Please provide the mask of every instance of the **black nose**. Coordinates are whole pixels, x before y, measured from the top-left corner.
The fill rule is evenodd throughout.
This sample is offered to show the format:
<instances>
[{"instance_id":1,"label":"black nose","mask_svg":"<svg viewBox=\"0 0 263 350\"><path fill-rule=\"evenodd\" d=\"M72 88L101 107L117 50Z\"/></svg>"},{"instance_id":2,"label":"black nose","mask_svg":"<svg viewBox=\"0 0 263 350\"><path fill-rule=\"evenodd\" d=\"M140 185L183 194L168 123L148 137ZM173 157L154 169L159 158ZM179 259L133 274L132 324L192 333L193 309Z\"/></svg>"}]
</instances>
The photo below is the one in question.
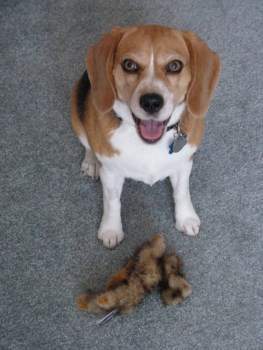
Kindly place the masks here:
<instances>
[{"instance_id":1,"label":"black nose","mask_svg":"<svg viewBox=\"0 0 263 350\"><path fill-rule=\"evenodd\" d=\"M142 95L140 98L140 105L146 112L151 114L153 113L157 113L162 107L164 103L163 97L161 95L154 93L150 93L148 94Z\"/></svg>"}]
</instances>

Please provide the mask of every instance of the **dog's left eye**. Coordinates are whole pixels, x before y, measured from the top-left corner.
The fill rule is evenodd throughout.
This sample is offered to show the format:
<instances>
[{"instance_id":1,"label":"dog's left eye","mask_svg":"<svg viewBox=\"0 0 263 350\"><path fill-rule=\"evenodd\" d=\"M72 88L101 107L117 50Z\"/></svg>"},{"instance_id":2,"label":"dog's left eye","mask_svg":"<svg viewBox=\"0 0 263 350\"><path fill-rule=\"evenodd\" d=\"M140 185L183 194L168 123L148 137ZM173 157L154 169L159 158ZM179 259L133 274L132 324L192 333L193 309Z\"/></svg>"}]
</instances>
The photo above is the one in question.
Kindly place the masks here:
<instances>
[{"instance_id":1,"label":"dog's left eye","mask_svg":"<svg viewBox=\"0 0 263 350\"><path fill-rule=\"evenodd\" d=\"M129 73L136 73L139 69L139 65L134 61L130 59L125 59L122 63L122 67L124 70L125 71Z\"/></svg>"},{"instance_id":2,"label":"dog's left eye","mask_svg":"<svg viewBox=\"0 0 263 350\"><path fill-rule=\"evenodd\" d=\"M179 60L174 60L170 62L169 62L166 67L166 72L169 73L180 73L183 67L183 63Z\"/></svg>"}]
</instances>

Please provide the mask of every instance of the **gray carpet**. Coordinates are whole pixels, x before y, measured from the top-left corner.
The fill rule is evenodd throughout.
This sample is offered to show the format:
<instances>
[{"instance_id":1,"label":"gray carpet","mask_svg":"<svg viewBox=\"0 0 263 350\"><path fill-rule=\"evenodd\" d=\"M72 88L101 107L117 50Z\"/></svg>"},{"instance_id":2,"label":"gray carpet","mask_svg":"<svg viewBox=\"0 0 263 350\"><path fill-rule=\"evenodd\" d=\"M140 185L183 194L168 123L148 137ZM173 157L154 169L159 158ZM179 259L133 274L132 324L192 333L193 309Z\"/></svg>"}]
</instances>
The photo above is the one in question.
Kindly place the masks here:
<instances>
[{"instance_id":1,"label":"gray carpet","mask_svg":"<svg viewBox=\"0 0 263 350\"><path fill-rule=\"evenodd\" d=\"M240 1L216 0L109 1L65 0L48 1L32 0L2 0L0 6L1 66L1 95L0 146L1 191L0 324L0 349L24 350L47 349L170 349L213 349L250 350L263 349L262 181L262 162L263 20L263 4L261 0ZM151 22L160 23L196 31L220 54L222 61L222 75L213 103L208 114L206 135L201 149L196 156L191 183L193 201L202 221L202 230L197 238L186 237L174 229L171 187L167 180L151 187L134 181L126 181L122 201L126 240L114 251L106 250L95 238L102 210L101 185L80 176L80 164L84 151L73 134L70 124L70 92L73 83L83 70L86 48L98 39L101 33L116 25ZM165 232L169 245L176 246L178 253L184 258L186 274L193 287L193 295L179 307L162 307L157 293L151 295L130 317L119 317L102 327L95 326L96 317L77 311L73 299L86 288L101 288L109 274L113 273L140 242L161 230Z\"/></svg>"}]
</instances>

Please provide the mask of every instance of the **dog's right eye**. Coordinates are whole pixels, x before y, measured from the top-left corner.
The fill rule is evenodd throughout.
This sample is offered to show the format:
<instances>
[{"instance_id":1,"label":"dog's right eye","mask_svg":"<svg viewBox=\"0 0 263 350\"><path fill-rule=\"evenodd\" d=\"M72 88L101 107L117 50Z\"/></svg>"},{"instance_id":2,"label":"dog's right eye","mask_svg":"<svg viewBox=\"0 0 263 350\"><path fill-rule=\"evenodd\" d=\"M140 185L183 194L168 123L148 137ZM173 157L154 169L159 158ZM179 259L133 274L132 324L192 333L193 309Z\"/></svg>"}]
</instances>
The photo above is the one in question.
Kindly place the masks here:
<instances>
[{"instance_id":1,"label":"dog's right eye","mask_svg":"<svg viewBox=\"0 0 263 350\"><path fill-rule=\"evenodd\" d=\"M130 73L136 73L139 69L139 65L134 61L130 59L125 59L122 63L122 67L125 72Z\"/></svg>"},{"instance_id":2,"label":"dog's right eye","mask_svg":"<svg viewBox=\"0 0 263 350\"><path fill-rule=\"evenodd\" d=\"M183 68L183 63L179 60L174 60L170 62L166 67L166 72L169 73L177 74L180 73Z\"/></svg>"}]
</instances>

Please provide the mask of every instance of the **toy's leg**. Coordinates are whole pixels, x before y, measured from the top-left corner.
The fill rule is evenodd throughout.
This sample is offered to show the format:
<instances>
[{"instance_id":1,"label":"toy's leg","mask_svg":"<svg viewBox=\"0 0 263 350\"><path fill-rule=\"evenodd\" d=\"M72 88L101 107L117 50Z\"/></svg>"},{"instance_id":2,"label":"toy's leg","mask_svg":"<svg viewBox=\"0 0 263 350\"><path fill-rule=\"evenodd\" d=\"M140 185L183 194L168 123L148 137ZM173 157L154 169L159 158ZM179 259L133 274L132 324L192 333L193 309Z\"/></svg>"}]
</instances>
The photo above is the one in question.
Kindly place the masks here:
<instances>
[{"instance_id":1,"label":"toy's leg","mask_svg":"<svg viewBox=\"0 0 263 350\"><path fill-rule=\"evenodd\" d=\"M189 177L191 172L192 166L192 159L187 159L177 171L176 175L171 176L170 178L174 192L175 210L176 228L180 231L192 236L197 235L199 231L200 220L194 209L191 199L190 195L189 186Z\"/></svg>"},{"instance_id":2,"label":"toy's leg","mask_svg":"<svg viewBox=\"0 0 263 350\"><path fill-rule=\"evenodd\" d=\"M103 167L101 167L100 172L100 176L103 188L103 215L98 233L98 238L103 241L104 245L109 248L113 248L121 242L124 236L122 228L121 215L121 205L120 198L123 186L124 181L124 177L121 176L115 173L110 172Z\"/></svg>"},{"instance_id":3,"label":"toy's leg","mask_svg":"<svg viewBox=\"0 0 263 350\"><path fill-rule=\"evenodd\" d=\"M107 283L107 289L115 288L119 285L123 283L128 280L130 273L134 267L134 263L133 259L130 259L127 264L123 267L116 273L110 277Z\"/></svg>"},{"instance_id":4,"label":"toy's leg","mask_svg":"<svg viewBox=\"0 0 263 350\"><path fill-rule=\"evenodd\" d=\"M165 255L162 260L162 269L163 273L162 277L163 281L163 289L161 293L162 300L166 304L172 304L174 305L180 303L192 293L192 289L190 284L184 279L182 272L182 264L180 259L174 252L173 254Z\"/></svg>"},{"instance_id":5,"label":"toy's leg","mask_svg":"<svg viewBox=\"0 0 263 350\"><path fill-rule=\"evenodd\" d=\"M79 309L83 310L87 310L88 308L89 301L89 297L88 294L83 294L79 295L79 296L76 301L79 308Z\"/></svg>"},{"instance_id":6,"label":"toy's leg","mask_svg":"<svg viewBox=\"0 0 263 350\"><path fill-rule=\"evenodd\" d=\"M79 295L79 296L76 301L77 305L80 310L86 310L93 313L101 313L102 311L101 309L97 304L96 300L96 296L91 294L90 294L87 293Z\"/></svg>"},{"instance_id":7,"label":"toy's leg","mask_svg":"<svg viewBox=\"0 0 263 350\"><path fill-rule=\"evenodd\" d=\"M181 276L175 275L176 276L171 276L169 279L169 287L175 291L180 291L181 297L184 298L188 297L192 292L192 288L190 284Z\"/></svg>"},{"instance_id":8,"label":"toy's leg","mask_svg":"<svg viewBox=\"0 0 263 350\"><path fill-rule=\"evenodd\" d=\"M191 295L192 291L192 287L191 286L185 279L180 276L172 276L169 281L169 288L164 289L161 293L161 296L164 303L168 305L175 305L180 303L186 298Z\"/></svg>"}]
</instances>

